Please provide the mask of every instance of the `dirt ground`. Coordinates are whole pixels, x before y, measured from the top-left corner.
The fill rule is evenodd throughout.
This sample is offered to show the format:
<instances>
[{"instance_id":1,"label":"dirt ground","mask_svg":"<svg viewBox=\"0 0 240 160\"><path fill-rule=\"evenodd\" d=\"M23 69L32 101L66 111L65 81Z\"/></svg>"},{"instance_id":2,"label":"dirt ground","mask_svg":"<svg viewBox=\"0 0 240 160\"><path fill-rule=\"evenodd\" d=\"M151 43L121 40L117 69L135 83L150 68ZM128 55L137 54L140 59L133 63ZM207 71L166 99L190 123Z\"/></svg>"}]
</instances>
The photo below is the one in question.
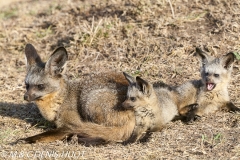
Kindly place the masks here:
<instances>
[{"instance_id":1,"label":"dirt ground","mask_svg":"<svg viewBox=\"0 0 240 160\"><path fill-rule=\"evenodd\" d=\"M93 72L110 71L108 70L126 71L135 75L140 75L152 81L162 81L172 85L179 85L188 80L200 78L199 69L200 64L198 59L192 55L196 46L201 47L212 55L219 56L231 51L240 52L240 0L192 0L83 0L79 1L71 0L60 1L54 0L49 1L25 0L27 1L14 2L0 8L0 159L140 159L229 159L234 160L240 159L240 113L233 113L217 112L189 125L184 124L180 121L172 122L161 132L155 133L148 143L142 144L133 144L125 146L118 144L110 144L105 146L87 147L75 143L74 138L71 142L59 141L47 144L13 144L18 139L37 134L54 126L42 118L36 106L23 100L25 90L24 81L26 70L24 54L24 48L27 43L33 44L45 61L57 46L65 46L69 54L68 69L67 75L74 80ZM236 60L229 90L232 101L240 107L239 95L240 91L240 62Z\"/></svg>"}]
</instances>

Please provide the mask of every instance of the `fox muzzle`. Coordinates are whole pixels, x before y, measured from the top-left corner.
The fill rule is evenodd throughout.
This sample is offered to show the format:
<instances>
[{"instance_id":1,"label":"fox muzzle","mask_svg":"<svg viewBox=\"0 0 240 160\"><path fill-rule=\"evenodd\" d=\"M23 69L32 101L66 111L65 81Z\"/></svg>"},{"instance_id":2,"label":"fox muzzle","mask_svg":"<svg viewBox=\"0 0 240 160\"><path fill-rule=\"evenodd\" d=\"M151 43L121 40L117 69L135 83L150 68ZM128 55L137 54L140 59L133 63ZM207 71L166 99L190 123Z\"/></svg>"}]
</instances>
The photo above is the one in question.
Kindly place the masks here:
<instances>
[{"instance_id":1,"label":"fox muzzle","mask_svg":"<svg viewBox=\"0 0 240 160\"><path fill-rule=\"evenodd\" d=\"M25 100L29 102L34 101L39 98L40 97L38 97L34 94L32 95L27 92L24 94L24 100Z\"/></svg>"},{"instance_id":2,"label":"fox muzzle","mask_svg":"<svg viewBox=\"0 0 240 160\"><path fill-rule=\"evenodd\" d=\"M122 107L125 109L133 109L133 106L127 101L129 100L126 100L122 103Z\"/></svg>"},{"instance_id":3,"label":"fox muzzle","mask_svg":"<svg viewBox=\"0 0 240 160\"><path fill-rule=\"evenodd\" d=\"M26 93L24 95L24 100L29 101L30 101L29 95Z\"/></svg>"}]
</instances>

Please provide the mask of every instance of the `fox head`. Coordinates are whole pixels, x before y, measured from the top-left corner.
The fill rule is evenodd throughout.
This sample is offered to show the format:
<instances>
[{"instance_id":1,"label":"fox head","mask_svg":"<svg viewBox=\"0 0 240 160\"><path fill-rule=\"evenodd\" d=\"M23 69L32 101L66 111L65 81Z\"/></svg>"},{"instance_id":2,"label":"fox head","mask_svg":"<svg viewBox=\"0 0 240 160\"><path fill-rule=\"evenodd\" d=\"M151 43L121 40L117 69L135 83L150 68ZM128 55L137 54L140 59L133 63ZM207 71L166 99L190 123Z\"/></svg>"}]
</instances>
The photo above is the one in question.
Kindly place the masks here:
<instances>
[{"instance_id":1,"label":"fox head","mask_svg":"<svg viewBox=\"0 0 240 160\"><path fill-rule=\"evenodd\" d=\"M151 99L151 96L153 96L153 89L152 84L149 83L138 76L136 78L131 76L124 72L123 73L129 84L127 94L127 99L122 103L123 108L128 109L135 109L139 107L144 106L148 104L150 99Z\"/></svg>"},{"instance_id":2,"label":"fox head","mask_svg":"<svg viewBox=\"0 0 240 160\"><path fill-rule=\"evenodd\" d=\"M202 62L201 73L202 81L205 86L205 89L208 91L216 90L218 89L220 90L227 87L229 82L231 78L231 74L233 66L234 58L235 57L233 53L231 52L218 58L215 58L202 51L201 49L197 48L196 49L196 55L201 58Z\"/></svg>"},{"instance_id":3,"label":"fox head","mask_svg":"<svg viewBox=\"0 0 240 160\"><path fill-rule=\"evenodd\" d=\"M39 100L45 96L49 94L53 93L59 90L60 88L61 78L65 68L68 57L66 49L64 47L60 47L55 50L46 63L42 62L42 61L36 50L31 44L27 44L25 48L25 53L27 64L27 74L25 80L26 90L27 90L24 96L24 100L30 101L34 101Z\"/></svg>"}]
</instances>

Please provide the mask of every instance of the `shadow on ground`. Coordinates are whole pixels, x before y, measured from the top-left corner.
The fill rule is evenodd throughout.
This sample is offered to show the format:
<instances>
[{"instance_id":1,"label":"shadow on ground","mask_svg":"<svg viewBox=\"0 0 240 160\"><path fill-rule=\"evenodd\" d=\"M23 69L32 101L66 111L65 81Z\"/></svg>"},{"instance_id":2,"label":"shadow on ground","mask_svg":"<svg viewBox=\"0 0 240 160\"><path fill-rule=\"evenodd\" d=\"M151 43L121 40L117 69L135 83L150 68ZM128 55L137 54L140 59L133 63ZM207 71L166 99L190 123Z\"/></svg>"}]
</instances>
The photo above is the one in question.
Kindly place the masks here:
<instances>
[{"instance_id":1,"label":"shadow on ground","mask_svg":"<svg viewBox=\"0 0 240 160\"><path fill-rule=\"evenodd\" d=\"M17 119L26 121L26 122L31 124L32 126L35 125L36 127L41 126L48 126L49 128L49 123L42 117L36 105L32 103L27 103L19 104L4 102L0 102L0 116L7 117L15 118ZM42 128L44 127L40 127Z\"/></svg>"}]
</instances>

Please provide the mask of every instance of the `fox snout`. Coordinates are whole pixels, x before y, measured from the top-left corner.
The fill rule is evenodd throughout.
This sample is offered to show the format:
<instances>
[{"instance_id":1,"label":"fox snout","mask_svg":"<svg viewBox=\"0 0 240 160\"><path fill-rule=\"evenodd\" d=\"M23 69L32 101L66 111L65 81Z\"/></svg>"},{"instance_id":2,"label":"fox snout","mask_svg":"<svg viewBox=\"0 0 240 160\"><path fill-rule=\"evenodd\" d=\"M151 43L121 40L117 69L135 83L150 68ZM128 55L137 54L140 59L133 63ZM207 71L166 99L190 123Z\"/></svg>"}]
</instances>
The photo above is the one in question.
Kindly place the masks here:
<instances>
[{"instance_id":1,"label":"fox snout","mask_svg":"<svg viewBox=\"0 0 240 160\"><path fill-rule=\"evenodd\" d=\"M206 82L208 83L212 83L213 82L212 78L208 77L206 77Z\"/></svg>"},{"instance_id":2,"label":"fox snout","mask_svg":"<svg viewBox=\"0 0 240 160\"><path fill-rule=\"evenodd\" d=\"M24 100L25 100L29 102L33 100L33 99L29 94L27 91L24 95Z\"/></svg>"},{"instance_id":3,"label":"fox snout","mask_svg":"<svg viewBox=\"0 0 240 160\"><path fill-rule=\"evenodd\" d=\"M215 84L214 81L211 77L207 76L209 77L206 77L206 84L205 84L208 91L209 91L213 90L216 86L216 82Z\"/></svg>"},{"instance_id":4,"label":"fox snout","mask_svg":"<svg viewBox=\"0 0 240 160\"><path fill-rule=\"evenodd\" d=\"M24 96L24 100L29 101L29 95L25 93Z\"/></svg>"},{"instance_id":5,"label":"fox snout","mask_svg":"<svg viewBox=\"0 0 240 160\"><path fill-rule=\"evenodd\" d=\"M29 94L27 91L24 95L24 100L28 101L29 102L33 101L39 98L40 97L38 97L34 94Z\"/></svg>"},{"instance_id":6,"label":"fox snout","mask_svg":"<svg viewBox=\"0 0 240 160\"><path fill-rule=\"evenodd\" d=\"M132 107L131 102L128 101L130 100L126 100L122 103L122 107L125 109L133 109L133 105Z\"/></svg>"}]
</instances>

